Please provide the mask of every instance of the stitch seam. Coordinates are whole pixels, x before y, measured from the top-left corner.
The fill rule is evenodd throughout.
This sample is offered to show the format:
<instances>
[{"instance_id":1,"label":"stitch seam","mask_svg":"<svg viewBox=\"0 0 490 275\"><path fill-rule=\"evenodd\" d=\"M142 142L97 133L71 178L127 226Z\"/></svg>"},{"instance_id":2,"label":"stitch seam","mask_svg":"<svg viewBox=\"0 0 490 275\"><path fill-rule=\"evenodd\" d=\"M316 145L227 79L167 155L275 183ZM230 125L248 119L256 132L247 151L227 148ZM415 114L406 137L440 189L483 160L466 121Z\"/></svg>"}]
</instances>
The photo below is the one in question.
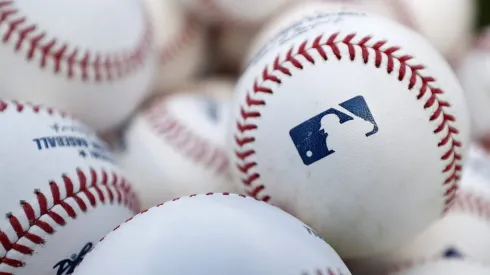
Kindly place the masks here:
<instances>
[{"instance_id":1,"label":"stitch seam","mask_svg":"<svg viewBox=\"0 0 490 275\"><path fill-rule=\"evenodd\" d=\"M416 99L425 101L423 108L435 111L430 115L429 121L439 123L433 133L442 138L437 146L441 148L449 147L440 158L445 164L445 168L441 171L446 177L442 185L447 188L444 196L445 202L444 213L453 204L455 197L462 168L462 157L459 151L463 144L455 138L459 131L453 124L457 119L445 110L451 106L449 102L443 101L438 97L445 92L435 86L436 79L430 76L423 76L420 71L426 66L407 64L413 57L409 55L395 56L401 47L388 46L386 40L376 41L370 36L361 37L357 44L352 41L358 35L354 33L347 34L344 38L339 38L340 33L337 32L327 37L326 41L322 42L324 35L320 34L311 41L306 40L301 43L295 52L294 46L287 51L285 58L281 59L281 54L278 54L271 65L266 65L260 76L256 79L246 94L245 103L240 104L240 117L236 120L235 141L235 165L242 177L241 181L245 188L248 195L267 202L271 199L270 194L266 194L266 184L261 182L261 174L255 170L258 165L256 161L251 160L256 153L252 146L255 141L254 131L259 127L250 119L260 119L261 115L260 109L266 107L266 99L259 99L258 95L269 97L274 95L274 90L263 85L269 83L280 86L282 82L279 76L286 78L293 76L295 70L303 70L302 63L315 64L315 60L307 50L315 51L325 63L331 58L341 59L346 58L353 60L360 57L367 66L369 60L374 58L374 66L380 70L383 57L387 59L386 72L401 81L409 79L408 88L411 92L417 83L421 84ZM340 50L339 45L347 47L349 53L343 54ZM400 64L399 70L395 72L395 60ZM332 54L328 54L324 47L330 48ZM360 50L361 54L357 53L356 48Z\"/></svg>"},{"instance_id":2,"label":"stitch seam","mask_svg":"<svg viewBox=\"0 0 490 275\"><path fill-rule=\"evenodd\" d=\"M167 65L170 61L181 53L183 48L191 44L199 36L197 26L198 22L195 21L188 18L186 18L184 25L181 31L172 42L169 43L169 45L162 47L159 60L161 66Z\"/></svg>"},{"instance_id":3,"label":"stitch seam","mask_svg":"<svg viewBox=\"0 0 490 275\"><path fill-rule=\"evenodd\" d=\"M16 5L16 1L10 0L0 1L0 26L4 26L7 30L1 34L2 44L9 44L13 49L16 54L21 54L25 56L25 60L32 63L38 63L39 68L43 70L48 70L57 75L65 77L71 80L75 79L79 79L85 82L90 81L97 82L108 81L112 81L126 77L132 74L142 67L149 52L152 32L152 27L146 19L144 32L135 48L125 52L95 52L88 50L83 50L78 46L59 41L57 37L50 37L47 32L28 20L28 19Z\"/></svg>"},{"instance_id":4,"label":"stitch seam","mask_svg":"<svg viewBox=\"0 0 490 275\"><path fill-rule=\"evenodd\" d=\"M99 173L91 167L88 174L80 169L76 169L77 177L75 180L67 175L61 175L62 183L53 180L49 182L50 192L43 193L38 189L34 190L37 205L21 200L22 215L6 214L9 221L8 231L16 233L16 240L11 240L4 229L0 229L0 245L5 251L0 257L0 275L15 275L13 271L5 271L24 267L26 264L23 260L25 256L33 255L35 249L22 244L21 240L26 240L36 245L43 245L46 238L28 231L35 227L42 230L47 235L55 234L56 229L52 224L62 227L69 222L60 213L74 219L81 214L90 211L90 207L95 208L102 204L116 204L126 206L136 214L139 210L139 201L124 178L113 171L109 172L103 169ZM80 183L79 190L75 190L75 181ZM75 205L82 211L77 213ZM48 223L42 219L49 219ZM9 252L16 252L9 256ZM72 204L68 203L71 198Z\"/></svg>"},{"instance_id":5,"label":"stitch seam","mask_svg":"<svg viewBox=\"0 0 490 275\"><path fill-rule=\"evenodd\" d=\"M455 201L454 205L449 209L448 213L459 212L468 212L473 214L490 222L490 203L487 199L472 192L469 192L465 190L460 190Z\"/></svg>"},{"instance_id":6,"label":"stitch seam","mask_svg":"<svg viewBox=\"0 0 490 275\"><path fill-rule=\"evenodd\" d=\"M180 197L171 200L166 202L161 203L155 206L148 209L144 210L130 218L113 229L112 232L119 230L120 227L129 222L135 218L147 212L151 209L161 207L169 203L177 201L183 198L192 198L198 196L209 196L216 195L229 196L231 195L247 199L256 199L242 194L235 194L227 192L218 193L210 192L203 194L192 194L188 196ZM316 269L312 272L305 271L300 274L302 275L344 275L340 269L337 271L332 268L325 268L321 269ZM105 238L104 236L99 243L103 242ZM109 234L105 235L108 236Z\"/></svg>"},{"instance_id":7,"label":"stitch seam","mask_svg":"<svg viewBox=\"0 0 490 275\"><path fill-rule=\"evenodd\" d=\"M172 115L166 106L166 101L161 101L150 107L146 113L147 120L150 124L150 126L158 136L162 138L184 156L195 163L213 170L216 174L228 176L229 161L225 150L214 145L213 142L203 137L197 133L190 127L186 125L176 117Z\"/></svg>"}]
</instances>

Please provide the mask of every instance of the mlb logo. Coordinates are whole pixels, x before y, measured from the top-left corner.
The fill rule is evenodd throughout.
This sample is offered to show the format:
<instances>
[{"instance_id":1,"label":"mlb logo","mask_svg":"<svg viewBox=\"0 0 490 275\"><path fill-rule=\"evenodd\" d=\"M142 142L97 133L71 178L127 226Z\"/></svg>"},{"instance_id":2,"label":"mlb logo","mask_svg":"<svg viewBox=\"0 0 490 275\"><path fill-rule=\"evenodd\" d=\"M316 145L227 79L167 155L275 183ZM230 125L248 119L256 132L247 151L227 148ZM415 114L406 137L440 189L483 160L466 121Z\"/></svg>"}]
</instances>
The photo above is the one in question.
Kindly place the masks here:
<instances>
[{"instance_id":1,"label":"mlb logo","mask_svg":"<svg viewBox=\"0 0 490 275\"><path fill-rule=\"evenodd\" d=\"M310 165L322 159L327 157L335 152L335 148L328 147L328 140L329 130L324 122L332 116L336 119L340 125L356 119L361 119L373 125L372 131L365 133L366 138L378 133L378 127L374 118L363 96L357 96L339 104L342 109L331 108L305 121L291 129L289 133L292 140L302 160L305 165Z\"/></svg>"}]
</instances>

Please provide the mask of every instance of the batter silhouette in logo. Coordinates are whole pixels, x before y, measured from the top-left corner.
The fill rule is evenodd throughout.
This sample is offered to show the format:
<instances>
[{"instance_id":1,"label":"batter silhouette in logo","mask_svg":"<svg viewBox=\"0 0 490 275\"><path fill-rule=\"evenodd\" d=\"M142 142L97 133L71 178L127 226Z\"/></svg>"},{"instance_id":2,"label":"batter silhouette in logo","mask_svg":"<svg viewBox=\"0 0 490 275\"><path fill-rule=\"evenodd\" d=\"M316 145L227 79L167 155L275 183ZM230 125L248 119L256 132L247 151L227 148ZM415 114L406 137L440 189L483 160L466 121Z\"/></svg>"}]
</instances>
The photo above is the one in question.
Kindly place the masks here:
<instances>
[{"instance_id":1,"label":"batter silhouette in logo","mask_svg":"<svg viewBox=\"0 0 490 275\"><path fill-rule=\"evenodd\" d=\"M366 138L378 133L378 126L363 96L357 96L339 104L342 109L331 108L313 117L291 129L289 133L292 140L305 165L310 165L336 152L334 147L329 147L329 135L335 135L344 124L359 118L373 125L373 129L365 134ZM332 127L332 121L339 125L336 129Z\"/></svg>"}]
</instances>

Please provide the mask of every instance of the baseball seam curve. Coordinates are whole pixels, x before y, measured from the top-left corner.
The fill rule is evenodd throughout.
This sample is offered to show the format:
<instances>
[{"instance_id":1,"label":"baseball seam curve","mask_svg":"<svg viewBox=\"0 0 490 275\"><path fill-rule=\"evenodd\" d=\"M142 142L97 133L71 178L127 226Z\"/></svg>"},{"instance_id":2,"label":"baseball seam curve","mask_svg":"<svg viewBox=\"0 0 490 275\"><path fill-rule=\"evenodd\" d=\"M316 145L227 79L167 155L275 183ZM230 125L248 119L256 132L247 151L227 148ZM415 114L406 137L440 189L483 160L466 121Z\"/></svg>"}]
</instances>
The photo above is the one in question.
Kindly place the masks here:
<instances>
[{"instance_id":1,"label":"baseball seam curve","mask_svg":"<svg viewBox=\"0 0 490 275\"><path fill-rule=\"evenodd\" d=\"M358 44L351 41L359 35L355 33L349 33L343 38L339 38L340 32L329 35L325 42L321 42L325 34L320 34L312 41L304 40L295 52L294 46L289 49L283 61L280 53L276 56L272 65L266 65L260 77L255 79L253 86L247 91L245 104L240 104L240 116L236 121L236 129L234 139L236 161L235 165L242 177L241 181L249 195L266 202L270 200L271 196L265 192L265 183L260 183L261 175L257 170L258 162L251 160L257 152L252 148L244 148L248 146L252 146L255 141L254 131L257 130L257 124L249 121L253 119L260 119L261 115L260 108L266 107L266 100L257 98L258 94L265 96L274 96L274 90L263 86L267 81L276 85L281 85L281 79L277 76L292 77L294 70L289 69L284 65L288 64L298 71L303 69L302 62L314 65L316 61L308 51L312 51L321 56L321 61L326 62L331 58L323 47L327 47L331 50L333 57L338 59L347 58L353 61L356 57L359 58L356 48L360 49L363 62L367 65L374 52L374 59L376 68L381 68L382 58L386 57L387 61L386 71L391 76L394 72L399 81L409 79L408 90L412 90L418 82L422 84L417 96L417 100L424 100L423 96L428 97L423 106L425 110L436 107L435 111L430 115L429 122L440 121L433 133L441 137L440 141L437 146L444 149L444 153L439 159L444 162L445 168L441 172L446 176L442 185L447 188L444 195L445 205L443 213L447 211L454 201L462 168L462 155L458 152L463 144L455 138L460 131L452 125L457 119L452 115L446 112L446 108L451 107L450 103L442 100L438 96L444 93L442 89L435 87L436 79L430 76L423 76L420 71L426 67L418 64L413 65L406 63L414 58L410 55L404 54L400 56L394 55L402 48L395 46L385 46L388 42L384 40L372 42L373 37L369 36L360 37ZM348 56L340 51L339 44L348 48ZM399 71L394 70L396 60L400 64Z\"/></svg>"},{"instance_id":2,"label":"baseball seam curve","mask_svg":"<svg viewBox=\"0 0 490 275\"><path fill-rule=\"evenodd\" d=\"M227 192L223 192L219 193L209 192L210 193L198 194L192 194L188 196L179 197L166 202L161 203L157 205L140 212L119 225L112 230L112 232L117 231L120 227L129 222L135 218L147 212L151 209L161 207L169 203L177 201L183 198L192 198L198 196L213 196L211 195L233 196L240 197L246 199L256 199L242 194L236 194ZM325 268L321 269L315 269L314 272L302 272L300 275L338 275L343 275L340 269L336 272L333 268ZM99 243L104 242L105 237L101 239Z\"/></svg>"},{"instance_id":3,"label":"baseball seam curve","mask_svg":"<svg viewBox=\"0 0 490 275\"><path fill-rule=\"evenodd\" d=\"M173 116L170 111L166 108L166 101L161 101L150 107L146 113L147 120L154 131L158 136L162 138L178 152L195 163L211 169L218 175L228 175L229 161L225 150L216 146L209 140L194 132L192 128L187 126L177 118Z\"/></svg>"},{"instance_id":4,"label":"baseball seam curve","mask_svg":"<svg viewBox=\"0 0 490 275\"><path fill-rule=\"evenodd\" d=\"M0 244L5 252L0 255L0 275L15 275L10 271L6 272L5 269L9 270L25 267L24 257L33 255L36 246L45 244L45 236L56 234L56 229L54 225L61 227L70 222L64 216L74 219L79 215L102 204L118 204L129 208L136 214L139 210L139 202L124 178L120 176L115 172L111 172L101 169L99 173L91 167L87 173L77 167L77 178L73 179L67 175L62 175L62 184L54 180L49 181L50 193L43 193L38 189L34 190L37 202L31 203L24 200L19 201L22 211L22 215L6 214L10 228L0 229ZM43 236L29 231L35 227L47 235ZM15 232L17 239L11 240L6 232ZM80 190L75 190L74 181L80 182ZM25 239L31 243L30 247L20 242ZM81 211L75 209L75 204Z\"/></svg>"},{"instance_id":5,"label":"baseball seam curve","mask_svg":"<svg viewBox=\"0 0 490 275\"><path fill-rule=\"evenodd\" d=\"M136 47L128 51L122 52L95 52L89 49L85 50L76 45L70 45L69 43L60 41L57 37L49 37L46 30L42 30L39 26L28 19L16 5L16 1L10 0L0 1L0 27L7 30L1 34L1 43L7 46L12 47L15 53L24 55L26 61L31 62L36 62L40 69L45 70L49 70L56 75L63 75L69 80L79 79L85 82L88 81L100 82L105 81L112 81L126 77L138 70L143 64L150 50L152 34L152 27L149 22L145 22L145 30Z\"/></svg>"},{"instance_id":6,"label":"baseball seam curve","mask_svg":"<svg viewBox=\"0 0 490 275\"><path fill-rule=\"evenodd\" d=\"M160 65L163 66L167 65L172 59L179 55L186 46L192 45L192 42L198 38L199 34L198 29L197 22L191 19L186 18L184 24L181 31L177 35L168 45L163 47L160 54L159 59Z\"/></svg>"},{"instance_id":7,"label":"baseball seam curve","mask_svg":"<svg viewBox=\"0 0 490 275\"><path fill-rule=\"evenodd\" d=\"M124 178L113 171L109 172L103 169L98 171L90 167L88 172L76 168L77 180L80 184L79 190L75 190L74 180L65 174L61 177L63 184L53 180L49 181L50 193L44 193L37 189L33 191L37 199L34 203L24 200L20 200L21 214L6 213L9 228L0 228L0 275L14 275L13 272L4 270L14 270L24 266L23 257L32 255L35 249L33 246L41 245L45 243L44 237L28 231L35 227L48 235L55 234L56 228L52 225L63 226L68 222L64 216L74 219L80 214L90 210L89 205L94 208L101 204L116 203L127 207L136 213L140 210L138 198ZM11 107L17 112L21 113L27 109L36 114L44 112L50 115L56 115L63 118L67 116L65 113L56 111L52 108L14 101L0 101L0 113L6 111ZM30 247L20 243L23 239L33 244ZM16 239L12 240L8 233L15 233ZM14 257L9 257L9 252L15 252ZM82 212L74 209L75 204ZM90 184L87 179L91 179ZM65 195L62 190L66 190Z\"/></svg>"}]
</instances>

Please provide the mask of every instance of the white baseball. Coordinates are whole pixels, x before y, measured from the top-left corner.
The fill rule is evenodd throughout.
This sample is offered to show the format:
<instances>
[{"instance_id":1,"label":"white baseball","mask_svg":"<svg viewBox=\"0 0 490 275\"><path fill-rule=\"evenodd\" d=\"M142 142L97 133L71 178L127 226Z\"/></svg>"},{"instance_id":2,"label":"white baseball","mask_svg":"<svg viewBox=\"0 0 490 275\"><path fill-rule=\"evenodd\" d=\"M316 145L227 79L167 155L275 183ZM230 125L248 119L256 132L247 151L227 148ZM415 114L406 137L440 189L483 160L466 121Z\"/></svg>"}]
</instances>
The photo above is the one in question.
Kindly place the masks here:
<instances>
[{"instance_id":1,"label":"white baseball","mask_svg":"<svg viewBox=\"0 0 490 275\"><path fill-rule=\"evenodd\" d=\"M476 22L476 0L369 0L346 0L346 2L350 2L358 4L367 10L379 13L406 25L412 28L420 33L430 41L434 47L438 50L449 60L452 65L458 65L460 60L468 49L471 42L473 29Z\"/></svg>"},{"instance_id":2,"label":"white baseball","mask_svg":"<svg viewBox=\"0 0 490 275\"><path fill-rule=\"evenodd\" d=\"M21 0L4 2L0 7L0 33L3 39L0 49L0 80L0 98L7 99L26 100L55 107L69 112L97 130L104 130L118 126L138 105L150 91L155 69L154 55L151 46L153 30L146 17L146 13L139 0L112 0L102 1L92 0L80 2L76 4L58 0L48 3Z\"/></svg>"},{"instance_id":3,"label":"white baseball","mask_svg":"<svg viewBox=\"0 0 490 275\"><path fill-rule=\"evenodd\" d=\"M269 0L265 1L259 0L249 0L245 1L241 0L175 0L188 10L190 13L204 21L212 23L231 23L244 26L248 25L251 26L256 25L270 18L276 12L291 2L299 0Z\"/></svg>"},{"instance_id":4,"label":"white baseball","mask_svg":"<svg viewBox=\"0 0 490 275\"><path fill-rule=\"evenodd\" d=\"M349 258L366 256L392 249L413 237L438 218L453 202L469 138L468 117L464 95L454 74L448 65L430 44L418 34L390 20L355 12L316 13L286 30L252 61L238 82L229 139L231 166L240 186L250 195L281 207L313 227L344 257Z\"/></svg>"},{"instance_id":5,"label":"white baseball","mask_svg":"<svg viewBox=\"0 0 490 275\"><path fill-rule=\"evenodd\" d=\"M137 115L126 129L123 138L124 147L118 155L118 163L127 174L129 179L134 183L134 187L140 196L143 207L147 208L176 197L205 192L228 191L236 190L230 180L228 160L225 147L226 129L229 117L229 100L194 92L184 92L166 97L154 99L150 106Z\"/></svg>"},{"instance_id":6,"label":"white baseball","mask_svg":"<svg viewBox=\"0 0 490 275\"><path fill-rule=\"evenodd\" d=\"M476 262L459 260L447 260L441 261L430 262L415 266L405 270L390 274L391 275L459 275L463 274L474 275L486 275L490 274L490 267L481 264Z\"/></svg>"},{"instance_id":7,"label":"white baseball","mask_svg":"<svg viewBox=\"0 0 490 275\"><path fill-rule=\"evenodd\" d=\"M436 222L421 234L409 242L390 252L349 263L354 273L359 272L366 274L383 274L404 267L434 259L441 259L445 257L462 257L485 263L490 265L490 157L479 148L472 146L469 152L467 164L462 175L461 187L454 204L442 219Z\"/></svg>"},{"instance_id":8,"label":"white baseball","mask_svg":"<svg viewBox=\"0 0 490 275\"><path fill-rule=\"evenodd\" d=\"M173 0L144 0L151 12L152 21L155 28L155 46L157 53L157 58L158 64L156 82L154 89L154 93L168 92L173 89L198 75L203 69L205 65L206 43L206 33L203 25L186 14L180 5Z\"/></svg>"},{"instance_id":9,"label":"white baseball","mask_svg":"<svg viewBox=\"0 0 490 275\"><path fill-rule=\"evenodd\" d=\"M464 59L461 65L457 70L460 81L465 91L470 109L472 122L472 132L475 139L481 139L490 136L490 114L488 106L490 106L490 83L489 79L490 75L490 28L486 28L480 35L475 46Z\"/></svg>"},{"instance_id":10,"label":"white baseball","mask_svg":"<svg viewBox=\"0 0 490 275\"><path fill-rule=\"evenodd\" d=\"M86 258L76 271L76 275L117 274L138 274L142 275L165 274L193 275L197 274L232 275L268 275L273 274L296 275L315 275L319 274L340 275L350 275L349 271L335 251L310 228L298 220L277 208L241 195L229 194L217 194L209 193L180 198L154 207L136 216L107 235ZM137 241L130 241L137 235Z\"/></svg>"},{"instance_id":11,"label":"white baseball","mask_svg":"<svg viewBox=\"0 0 490 275\"><path fill-rule=\"evenodd\" d=\"M275 36L281 35L281 30L286 29L288 26L300 21L306 15L311 15L315 13L321 13L346 10L347 9L351 10L357 7L348 1L336 0L324 1L326 0L310 0L308 1L300 1L291 5L286 8L274 18L267 22L253 38L246 52L245 58L242 61L241 67L245 68L250 60L262 50L267 47L267 43L273 40Z\"/></svg>"},{"instance_id":12,"label":"white baseball","mask_svg":"<svg viewBox=\"0 0 490 275\"><path fill-rule=\"evenodd\" d=\"M93 245L117 225L139 211L138 201L124 177L112 163L112 157L105 145L84 125L52 109L18 102L0 101L0 123L5 130L2 134L3 141L0 146L0 165L2 169L2 181L0 185L0 210L4 218L0 224L0 275L62 274L69 274L90 250Z\"/></svg>"}]
</instances>

